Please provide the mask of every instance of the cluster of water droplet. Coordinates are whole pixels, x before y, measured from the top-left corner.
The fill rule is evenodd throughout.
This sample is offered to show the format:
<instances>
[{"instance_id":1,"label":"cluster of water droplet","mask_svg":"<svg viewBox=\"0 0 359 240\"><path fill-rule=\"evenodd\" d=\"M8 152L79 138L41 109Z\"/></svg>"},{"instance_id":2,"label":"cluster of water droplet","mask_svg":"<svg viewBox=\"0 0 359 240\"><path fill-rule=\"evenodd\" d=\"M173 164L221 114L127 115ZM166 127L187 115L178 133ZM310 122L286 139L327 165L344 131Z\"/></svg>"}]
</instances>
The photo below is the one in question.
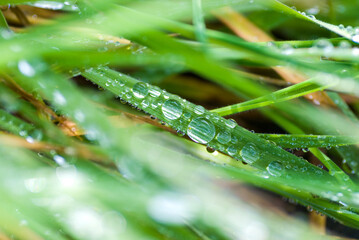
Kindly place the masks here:
<instances>
[{"instance_id":1,"label":"cluster of water droplet","mask_svg":"<svg viewBox=\"0 0 359 240\"><path fill-rule=\"evenodd\" d=\"M175 95L169 93L155 86L152 86L144 82L138 82L131 86L131 83L120 80L113 80L109 79L105 85L109 87L114 84L120 85L122 90L119 96L122 100L139 109L177 130L178 134L182 136L186 134L191 139L195 142L206 145L208 149L220 151L231 156L235 159L247 164L255 164L261 157L261 152L255 144L246 142L237 131L239 127L234 120L221 118L218 114L208 111L201 106L193 104ZM267 170L271 176L282 176L281 170L285 170L280 162L273 162L268 165Z\"/></svg>"},{"instance_id":2,"label":"cluster of water droplet","mask_svg":"<svg viewBox=\"0 0 359 240\"><path fill-rule=\"evenodd\" d=\"M110 71L88 69L84 72L93 73L101 76L101 80L98 81L102 87L106 88L115 92L123 103L127 103L133 107L150 115L152 119L156 119L176 130L180 136L186 135L193 141L207 146L208 151L217 153L215 150L222 152L243 163L253 165L267 171L270 176L278 177L283 176L290 178L289 172L306 172L310 175L313 170L305 161L298 161L296 157L277 146L273 146L270 151L260 145L261 140L252 141L248 131L238 126L234 120L221 118L218 114L208 111L201 106L189 102L176 95L171 94L157 87L144 82L138 81L123 74ZM314 169L318 176L323 174L320 169ZM265 141L261 143L265 146ZM312 171L307 171L310 167Z\"/></svg>"}]
</instances>

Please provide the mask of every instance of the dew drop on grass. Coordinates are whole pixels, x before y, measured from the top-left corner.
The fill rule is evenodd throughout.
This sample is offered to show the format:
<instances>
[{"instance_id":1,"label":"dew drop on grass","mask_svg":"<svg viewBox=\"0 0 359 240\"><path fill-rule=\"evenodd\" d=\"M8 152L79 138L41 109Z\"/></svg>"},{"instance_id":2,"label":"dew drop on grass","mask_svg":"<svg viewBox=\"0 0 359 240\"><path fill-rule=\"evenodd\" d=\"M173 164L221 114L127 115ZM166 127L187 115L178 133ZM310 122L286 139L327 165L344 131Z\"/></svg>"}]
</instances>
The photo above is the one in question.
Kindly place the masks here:
<instances>
[{"instance_id":1,"label":"dew drop on grass","mask_svg":"<svg viewBox=\"0 0 359 240\"><path fill-rule=\"evenodd\" d=\"M147 83L139 82L135 84L132 89L134 96L138 98L144 98L148 93L148 88L146 84Z\"/></svg>"},{"instance_id":2,"label":"dew drop on grass","mask_svg":"<svg viewBox=\"0 0 359 240\"><path fill-rule=\"evenodd\" d=\"M61 2L42 1L38 1L32 4L32 5L36 7L41 8L53 10L59 10L63 8L64 6L65 5Z\"/></svg>"},{"instance_id":3,"label":"dew drop on grass","mask_svg":"<svg viewBox=\"0 0 359 240\"><path fill-rule=\"evenodd\" d=\"M247 143L242 149L241 148L240 155L245 163L252 164L258 160L260 156L259 152L255 145L251 143Z\"/></svg>"},{"instance_id":4,"label":"dew drop on grass","mask_svg":"<svg viewBox=\"0 0 359 240\"><path fill-rule=\"evenodd\" d=\"M149 105L150 104L148 100L143 100L141 103L142 106L145 110Z\"/></svg>"},{"instance_id":5,"label":"dew drop on grass","mask_svg":"<svg viewBox=\"0 0 359 240\"><path fill-rule=\"evenodd\" d=\"M209 146L206 147L207 152L212 153L216 152L215 151L215 149Z\"/></svg>"},{"instance_id":6,"label":"dew drop on grass","mask_svg":"<svg viewBox=\"0 0 359 240\"><path fill-rule=\"evenodd\" d=\"M209 120L203 117L198 117L194 119L189 123L187 131L187 135L194 141L199 143L206 144L212 140L215 136L216 132L214 124Z\"/></svg>"},{"instance_id":7,"label":"dew drop on grass","mask_svg":"<svg viewBox=\"0 0 359 240\"><path fill-rule=\"evenodd\" d=\"M183 118L188 121L189 121L191 117L191 113L187 112L186 111L183 115Z\"/></svg>"},{"instance_id":8,"label":"dew drop on grass","mask_svg":"<svg viewBox=\"0 0 359 240\"><path fill-rule=\"evenodd\" d=\"M18 67L19 71L24 75L28 77L32 77L34 76L36 72L34 68L30 65L30 63L25 60L21 60L20 62L19 60Z\"/></svg>"},{"instance_id":9,"label":"dew drop on grass","mask_svg":"<svg viewBox=\"0 0 359 240\"><path fill-rule=\"evenodd\" d=\"M161 89L160 89L157 87L153 87L149 89L149 92L152 97L159 97L161 94Z\"/></svg>"},{"instance_id":10,"label":"dew drop on grass","mask_svg":"<svg viewBox=\"0 0 359 240\"><path fill-rule=\"evenodd\" d=\"M269 165L268 165L266 169L267 169L268 173L273 176L278 177L282 175L283 167L281 163L276 161L271 162Z\"/></svg>"},{"instance_id":11,"label":"dew drop on grass","mask_svg":"<svg viewBox=\"0 0 359 240\"><path fill-rule=\"evenodd\" d=\"M323 50L326 52L330 52L333 48L333 47L332 43L328 40L324 39L319 39L321 40L316 41L314 45L314 47L318 49Z\"/></svg>"},{"instance_id":12,"label":"dew drop on grass","mask_svg":"<svg viewBox=\"0 0 359 240\"><path fill-rule=\"evenodd\" d=\"M167 119L171 120L175 120L179 118L182 115L183 111L182 105L177 101L175 100L169 99L171 100L167 100L162 106L162 110L163 114Z\"/></svg>"},{"instance_id":13,"label":"dew drop on grass","mask_svg":"<svg viewBox=\"0 0 359 240\"><path fill-rule=\"evenodd\" d=\"M205 110L205 108L199 105L197 105L194 109L195 114L200 115L204 114Z\"/></svg>"},{"instance_id":14,"label":"dew drop on grass","mask_svg":"<svg viewBox=\"0 0 359 240\"><path fill-rule=\"evenodd\" d=\"M55 103L58 103L56 104L63 106L64 104L65 106L67 102L65 97L62 94L62 93L56 90L53 93L53 95Z\"/></svg>"},{"instance_id":15,"label":"dew drop on grass","mask_svg":"<svg viewBox=\"0 0 359 240\"><path fill-rule=\"evenodd\" d=\"M33 193L38 193L42 191L46 186L47 182L45 178L39 177L41 178L34 178L26 179L24 182L24 184L27 190Z\"/></svg>"},{"instance_id":16,"label":"dew drop on grass","mask_svg":"<svg viewBox=\"0 0 359 240\"><path fill-rule=\"evenodd\" d=\"M352 41L357 42L355 43L359 43L359 34L354 34L352 37Z\"/></svg>"},{"instance_id":17,"label":"dew drop on grass","mask_svg":"<svg viewBox=\"0 0 359 240\"><path fill-rule=\"evenodd\" d=\"M350 49L351 47L351 45L348 41L344 40L342 41L340 41L338 47L342 49Z\"/></svg>"},{"instance_id":18,"label":"dew drop on grass","mask_svg":"<svg viewBox=\"0 0 359 240\"><path fill-rule=\"evenodd\" d=\"M228 127L233 128L237 127L235 126L237 125L235 120L233 119L229 119L225 121L225 123Z\"/></svg>"},{"instance_id":19,"label":"dew drop on grass","mask_svg":"<svg viewBox=\"0 0 359 240\"><path fill-rule=\"evenodd\" d=\"M234 145L232 145L228 147L227 150L228 154L232 156L236 154L237 152L237 147Z\"/></svg>"},{"instance_id":20,"label":"dew drop on grass","mask_svg":"<svg viewBox=\"0 0 359 240\"><path fill-rule=\"evenodd\" d=\"M217 136L216 139L217 137L218 142L222 144L226 144L231 140L231 136L230 132L226 131L220 131Z\"/></svg>"}]
</instances>

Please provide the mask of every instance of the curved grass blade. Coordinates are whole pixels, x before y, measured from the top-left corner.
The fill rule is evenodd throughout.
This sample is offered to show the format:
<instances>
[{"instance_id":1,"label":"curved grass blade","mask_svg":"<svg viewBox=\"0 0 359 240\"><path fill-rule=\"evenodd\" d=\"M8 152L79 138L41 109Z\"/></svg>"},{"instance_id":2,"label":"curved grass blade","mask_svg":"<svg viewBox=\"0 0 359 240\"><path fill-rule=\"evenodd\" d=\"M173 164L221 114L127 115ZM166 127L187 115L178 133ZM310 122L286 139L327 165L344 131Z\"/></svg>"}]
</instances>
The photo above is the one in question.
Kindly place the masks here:
<instances>
[{"instance_id":1,"label":"curved grass blade","mask_svg":"<svg viewBox=\"0 0 359 240\"><path fill-rule=\"evenodd\" d=\"M314 23L329 30L329 31L333 32L354 42L358 43L359 41L359 36L354 33L351 26L349 30L343 26L338 26L328 23L322 21L317 19L312 15L307 15L303 12L301 13L289 7L277 0L272 0L267 3L265 3L273 9L282 12L300 19Z\"/></svg>"},{"instance_id":2,"label":"curved grass blade","mask_svg":"<svg viewBox=\"0 0 359 240\"><path fill-rule=\"evenodd\" d=\"M262 107L277 103L287 101L299 97L303 96L307 94L323 90L332 86L336 84L331 83L327 85L322 85L317 83L317 81L313 79L314 80L308 80L294 85L277 91L268 95L251 100L237 104L216 109L210 111L217 113L221 116L224 116L242 112L245 111Z\"/></svg>"}]
</instances>

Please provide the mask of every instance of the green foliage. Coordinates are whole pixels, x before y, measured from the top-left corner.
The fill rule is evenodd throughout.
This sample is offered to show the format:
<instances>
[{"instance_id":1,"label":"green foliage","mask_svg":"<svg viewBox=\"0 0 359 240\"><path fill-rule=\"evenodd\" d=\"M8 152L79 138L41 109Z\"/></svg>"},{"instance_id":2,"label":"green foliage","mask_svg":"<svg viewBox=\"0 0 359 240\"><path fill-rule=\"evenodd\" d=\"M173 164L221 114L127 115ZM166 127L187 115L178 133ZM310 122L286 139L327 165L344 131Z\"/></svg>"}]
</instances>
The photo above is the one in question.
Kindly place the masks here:
<instances>
[{"instance_id":1,"label":"green foliage","mask_svg":"<svg viewBox=\"0 0 359 240\"><path fill-rule=\"evenodd\" d=\"M88 1L0 1L2 5L12 4L10 8L4 7L0 15L0 130L0 196L0 238L7 236L11 239L315 239L332 237L321 236L299 220L274 214L270 209L259 209L249 203L259 197L236 196L236 187L246 184L262 188L316 211L352 228L359 228L358 174L359 170L359 132L357 113L359 91L358 78L358 57L359 27L338 25L335 20L356 24L353 2L327 1L301 12L287 6L292 1L209 0L143 1ZM224 29L215 18L218 8L230 7L275 36L284 36L292 20L308 22L308 34L318 26L326 28L319 33L320 39L301 41L303 37L297 26L293 25L295 41L288 39L268 43L245 41L245 32L237 33L241 38ZM244 116L248 110L255 110L263 120L275 126L270 134L250 132L253 118L247 123ZM332 4L347 6L347 14L336 12ZM33 13L46 23L36 25L36 20L26 21ZM289 149L304 150L306 159L288 151ZM178 94L178 87L188 94L188 100ZM288 81L289 75L302 81ZM321 162L326 168L317 167L314 162ZM298 3L298 10L309 3ZM231 114L236 120L223 118ZM16 13L15 20L9 11ZM268 129L259 124L258 129Z\"/></svg>"}]
</instances>

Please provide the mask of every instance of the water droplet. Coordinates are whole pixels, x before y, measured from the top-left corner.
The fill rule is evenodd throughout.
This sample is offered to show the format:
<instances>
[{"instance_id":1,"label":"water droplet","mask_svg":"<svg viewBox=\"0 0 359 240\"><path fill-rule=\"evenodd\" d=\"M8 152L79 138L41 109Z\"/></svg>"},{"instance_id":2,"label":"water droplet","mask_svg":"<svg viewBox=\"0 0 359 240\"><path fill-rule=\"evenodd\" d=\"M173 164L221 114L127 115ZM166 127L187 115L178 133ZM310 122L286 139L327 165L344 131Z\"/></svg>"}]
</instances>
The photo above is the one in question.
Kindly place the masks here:
<instances>
[{"instance_id":1,"label":"water droplet","mask_svg":"<svg viewBox=\"0 0 359 240\"><path fill-rule=\"evenodd\" d=\"M235 128L237 124L235 120L233 119L229 119L225 121L225 123L228 127L233 128Z\"/></svg>"},{"instance_id":2,"label":"water droplet","mask_svg":"<svg viewBox=\"0 0 359 240\"><path fill-rule=\"evenodd\" d=\"M147 84L142 82L139 82L135 84L132 89L134 96L138 98L144 98L148 93L148 89Z\"/></svg>"},{"instance_id":3,"label":"water droplet","mask_svg":"<svg viewBox=\"0 0 359 240\"><path fill-rule=\"evenodd\" d=\"M178 119L182 114L183 110L182 106L178 101L170 99L171 100L167 100L162 106L162 110L163 114L167 119L172 120Z\"/></svg>"},{"instance_id":4,"label":"water droplet","mask_svg":"<svg viewBox=\"0 0 359 240\"><path fill-rule=\"evenodd\" d=\"M58 165L62 166L66 165L66 161L63 157L59 155L55 155L53 158L53 159Z\"/></svg>"},{"instance_id":5,"label":"water droplet","mask_svg":"<svg viewBox=\"0 0 359 240\"><path fill-rule=\"evenodd\" d=\"M28 77L32 77L34 76L36 72L34 68L25 60L21 60L20 62L19 60L18 67L19 71L24 75Z\"/></svg>"},{"instance_id":6,"label":"water droplet","mask_svg":"<svg viewBox=\"0 0 359 240\"><path fill-rule=\"evenodd\" d=\"M215 149L209 146L206 147L207 152L212 153L216 150Z\"/></svg>"},{"instance_id":7,"label":"water droplet","mask_svg":"<svg viewBox=\"0 0 359 240\"><path fill-rule=\"evenodd\" d=\"M218 137L216 137L219 143L223 144L227 144L231 139L231 133L227 131L220 131L217 136Z\"/></svg>"},{"instance_id":8,"label":"water droplet","mask_svg":"<svg viewBox=\"0 0 359 240\"><path fill-rule=\"evenodd\" d=\"M255 145L251 143L248 143L241 149L240 154L243 159L243 161L249 164L253 164L255 162L259 159L260 155Z\"/></svg>"},{"instance_id":9,"label":"water droplet","mask_svg":"<svg viewBox=\"0 0 359 240\"><path fill-rule=\"evenodd\" d=\"M149 90L150 95L153 97L159 97L161 94L161 89L157 87L151 87Z\"/></svg>"},{"instance_id":10,"label":"water droplet","mask_svg":"<svg viewBox=\"0 0 359 240\"><path fill-rule=\"evenodd\" d=\"M332 43L328 40L324 39L319 39L321 40L316 41L314 45L314 47L318 49L323 50L326 52L330 52L333 48L333 47Z\"/></svg>"},{"instance_id":11,"label":"water droplet","mask_svg":"<svg viewBox=\"0 0 359 240\"><path fill-rule=\"evenodd\" d=\"M204 114L205 110L205 108L199 105L198 105L194 108L194 112L199 115L200 115Z\"/></svg>"},{"instance_id":12,"label":"water droplet","mask_svg":"<svg viewBox=\"0 0 359 240\"><path fill-rule=\"evenodd\" d=\"M143 100L141 103L141 104L144 109L148 107L150 103L149 102L148 100Z\"/></svg>"},{"instance_id":13,"label":"water droplet","mask_svg":"<svg viewBox=\"0 0 359 240\"><path fill-rule=\"evenodd\" d=\"M25 186L27 190L33 193L38 193L42 191L45 188L46 184L47 183L45 178L39 177L41 178L34 178L26 179L24 182Z\"/></svg>"},{"instance_id":14,"label":"water droplet","mask_svg":"<svg viewBox=\"0 0 359 240\"><path fill-rule=\"evenodd\" d=\"M351 48L351 44L347 41L346 40L342 40L341 42L340 40L338 47L342 49L347 49Z\"/></svg>"},{"instance_id":15,"label":"water droplet","mask_svg":"<svg viewBox=\"0 0 359 240\"><path fill-rule=\"evenodd\" d=\"M177 135L180 136L184 136L185 134L186 133L180 130L177 130Z\"/></svg>"},{"instance_id":16,"label":"water droplet","mask_svg":"<svg viewBox=\"0 0 359 240\"><path fill-rule=\"evenodd\" d=\"M148 210L149 215L155 220L162 223L169 224L184 224L188 221L191 221L197 214L198 204L197 200L193 197L189 195L182 195L175 193L170 192L166 192L156 196L149 201Z\"/></svg>"},{"instance_id":17,"label":"water droplet","mask_svg":"<svg viewBox=\"0 0 359 240\"><path fill-rule=\"evenodd\" d=\"M187 112L186 111L183 115L183 118L188 121L189 121L191 117L191 113Z\"/></svg>"},{"instance_id":18,"label":"water droplet","mask_svg":"<svg viewBox=\"0 0 359 240\"><path fill-rule=\"evenodd\" d=\"M237 144L238 140L236 136L232 136L231 143L235 144L236 142Z\"/></svg>"},{"instance_id":19,"label":"water droplet","mask_svg":"<svg viewBox=\"0 0 359 240\"><path fill-rule=\"evenodd\" d=\"M227 150L228 154L232 156L236 154L238 151L236 146L234 145L232 145L228 147Z\"/></svg>"},{"instance_id":20,"label":"water droplet","mask_svg":"<svg viewBox=\"0 0 359 240\"><path fill-rule=\"evenodd\" d=\"M189 123L187 131L187 135L194 141L200 143L205 144L211 141L214 137L216 132L213 124L211 121L206 119L202 117L198 117L194 119Z\"/></svg>"},{"instance_id":21,"label":"water droplet","mask_svg":"<svg viewBox=\"0 0 359 240\"><path fill-rule=\"evenodd\" d=\"M289 55L293 53L294 51L293 47L289 44L283 44L280 48L281 53L287 55Z\"/></svg>"},{"instance_id":22,"label":"water droplet","mask_svg":"<svg viewBox=\"0 0 359 240\"><path fill-rule=\"evenodd\" d=\"M359 43L359 34L356 34L352 36L352 41L357 42L355 43Z\"/></svg>"},{"instance_id":23,"label":"water droplet","mask_svg":"<svg viewBox=\"0 0 359 240\"><path fill-rule=\"evenodd\" d=\"M63 8L64 6L65 5L61 2L42 1L37 1L34 3L30 5L32 5L36 7L41 8L53 10L59 10Z\"/></svg>"},{"instance_id":24,"label":"water droplet","mask_svg":"<svg viewBox=\"0 0 359 240\"><path fill-rule=\"evenodd\" d=\"M273 176L278 177L282 175L283 167L281 163L276 161L271 162L269 165L268 165L266 169L267 169L268 173Z\"/></svg>"},{"instance_id":25,"label":"water droplet","mask_svg":"<svg viewBox=\"0 0 359 240\"><path fill-rule=\"evenodd\" d=\"M62 92L60 92L56 90L56 91L53 92L54 101L59 105L63 105L62 106L66 104L67 103L66 98L60 93Z\"/></svg>"}]
</instances>

